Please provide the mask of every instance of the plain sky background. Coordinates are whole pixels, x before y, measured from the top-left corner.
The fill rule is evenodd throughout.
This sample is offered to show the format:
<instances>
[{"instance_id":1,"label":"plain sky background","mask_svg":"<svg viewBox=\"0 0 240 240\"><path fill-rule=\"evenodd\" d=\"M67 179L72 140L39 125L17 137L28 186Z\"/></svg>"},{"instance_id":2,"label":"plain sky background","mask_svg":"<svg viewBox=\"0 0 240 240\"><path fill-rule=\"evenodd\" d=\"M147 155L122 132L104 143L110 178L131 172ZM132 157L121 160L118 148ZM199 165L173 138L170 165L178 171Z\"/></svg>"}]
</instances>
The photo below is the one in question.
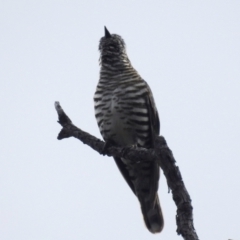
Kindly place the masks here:
<instances>
[{"instance_id":1,"label":"plain sky background","mask_svg":"<svg viewBox=\"0 0 240 240\"><path fill-rule=\"evenodd\" d=\"M240 239L240 162L240 25L240 0L171 1L167 0L143 1L130 0L112 1L86 0L70 1L36 0L30 1L18 0L0 0L0 184L0 240L71 240L84 239L91 240L100 239L109 240L136 239L140 240L153 239L181 239L176 233L176 208L167 187L165 177L161 174L159 194L165 218L165 227L161 234L153 235L145 229L138 201L123 179L111 158L101 156L85 145L73 138L58 141L56 138L61 128L57 121L57 115L54 108L54 101L59 101L75 125L96 136L101 137L94 117L93 98L99 76L99 60L98 43L104 32L104 25L113 33L121 35L125 40L129 57L134 67L150 85L160 114L161 133L166 139L173 152L194 205L194 224L200 239Z\"/></svg>"}]
</instances>

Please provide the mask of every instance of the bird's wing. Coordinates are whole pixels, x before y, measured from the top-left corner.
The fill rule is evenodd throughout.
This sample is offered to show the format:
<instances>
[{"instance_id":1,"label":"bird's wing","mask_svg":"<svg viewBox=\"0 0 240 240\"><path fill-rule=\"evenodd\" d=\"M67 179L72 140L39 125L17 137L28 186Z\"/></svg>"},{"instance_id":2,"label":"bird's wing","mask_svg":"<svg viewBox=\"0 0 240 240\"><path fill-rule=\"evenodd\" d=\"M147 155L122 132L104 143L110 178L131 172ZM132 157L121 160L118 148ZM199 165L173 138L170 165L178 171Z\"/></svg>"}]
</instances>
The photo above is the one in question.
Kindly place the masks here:
<instances>
[{"instance_id":1,"label":"bird's wing","mask_svg":"<svg viewBox=\"0 0 240 240\"><path fill-rule=\"evenodd\" d=\"M153 96L152 91L146 81L145 83L147 88L148 94L146 95L146 99L147 107L149 112L149 116L152 130L152 135L159 135L160 133L160 122L158 113Z\"/></svg>"},{"instance_id":2,"label":"bird's wing","mask_svg":"<svg viewBox=\"0 0 240 240\"><path fill-rule=\"evenodd\" d=\"M150 148L154 148L154 143L156 134L157 135L159 135L160 131L160 122L158 113L153 96L152 92L148 84L145 81L148 93L146 95L146 102L149 115L150 123L151 139L152 139ZM158 183L160 175L160 170L158 165L157 162L149 162L149 168L151 169L150 182L150 186L149 184L150 190L150 195L153 202L155 201L158 188Z\"/></svg>"}]
</instances>

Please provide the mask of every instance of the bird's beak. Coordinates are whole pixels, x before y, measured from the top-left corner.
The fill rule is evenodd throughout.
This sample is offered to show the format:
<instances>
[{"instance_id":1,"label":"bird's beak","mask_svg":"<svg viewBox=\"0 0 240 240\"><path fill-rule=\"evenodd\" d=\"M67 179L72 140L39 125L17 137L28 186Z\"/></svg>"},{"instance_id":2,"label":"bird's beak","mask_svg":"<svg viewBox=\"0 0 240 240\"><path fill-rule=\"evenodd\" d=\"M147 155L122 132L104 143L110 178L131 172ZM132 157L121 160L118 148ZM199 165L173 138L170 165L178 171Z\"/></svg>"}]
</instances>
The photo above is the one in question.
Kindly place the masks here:
<instances>
[{"instance_id":1,"label":"bird's beak","mask_svg":"<svg viewBox=\"0 0 240 240\"><path fill-rule=\"evenodd\" d=\"M111 38L111 34L109 32L106 27L104 27L105 31L105 37L107 38Z\"/></svg>"}]
</instances>

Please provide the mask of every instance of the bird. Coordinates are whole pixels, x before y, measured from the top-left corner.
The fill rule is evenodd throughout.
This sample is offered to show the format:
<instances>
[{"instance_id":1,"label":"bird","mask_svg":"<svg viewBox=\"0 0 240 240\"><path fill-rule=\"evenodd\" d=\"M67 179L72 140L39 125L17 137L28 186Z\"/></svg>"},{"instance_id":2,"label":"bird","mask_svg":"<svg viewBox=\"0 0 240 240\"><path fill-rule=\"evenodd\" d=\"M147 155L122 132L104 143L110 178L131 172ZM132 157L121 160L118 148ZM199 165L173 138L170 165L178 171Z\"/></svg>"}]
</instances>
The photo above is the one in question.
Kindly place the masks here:
<instances>
[{"instance_id":1,"label":"bird","mask_svg":"<svg viewBox=\"0 0 240 240\"><path fill-rule=\"evenodd\" d=\"M154 148L154 137L160 133L160 124L159 117L151 89L147 83L138 73L133 67L128 57L126 50L126 45L122 37L117 34L111 34L105 26L105 34L100 40L99 46L100 56L99 62L100 66L100 78L98 82L94 96L94 105L95 115L100 132L105 142L105 146L111 145L121 147L142 147L147 149ZM162 231L164 224L163 215L157 191L160 174L160 169L156 161L144 161L132 162L127 159L115 157L114 160L123 177L134 194L139 200L144 221L147 228L151 233L158 233Z\"/></svg>"}]
</instances>

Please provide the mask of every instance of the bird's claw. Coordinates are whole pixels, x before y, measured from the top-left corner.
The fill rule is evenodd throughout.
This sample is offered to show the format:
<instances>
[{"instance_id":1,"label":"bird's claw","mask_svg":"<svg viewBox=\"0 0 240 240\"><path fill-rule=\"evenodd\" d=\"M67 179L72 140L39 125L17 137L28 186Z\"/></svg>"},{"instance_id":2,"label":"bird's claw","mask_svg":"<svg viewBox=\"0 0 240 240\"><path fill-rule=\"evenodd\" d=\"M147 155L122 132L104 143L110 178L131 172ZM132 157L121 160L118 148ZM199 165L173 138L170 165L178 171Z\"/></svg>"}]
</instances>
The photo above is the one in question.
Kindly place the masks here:
<instances>
[{"instance_id":1,"label":"bird's claw","mask_svg":"<svg viewBox=\"0 0 240 240\"><path fill-rule=\"evenodd\" d=\"M112 146L112 143L109 141L105 141L103 148L100 154L105 156L106 154L107 156L107 151L110 146Z\"/></svg>"}]
</instances>

